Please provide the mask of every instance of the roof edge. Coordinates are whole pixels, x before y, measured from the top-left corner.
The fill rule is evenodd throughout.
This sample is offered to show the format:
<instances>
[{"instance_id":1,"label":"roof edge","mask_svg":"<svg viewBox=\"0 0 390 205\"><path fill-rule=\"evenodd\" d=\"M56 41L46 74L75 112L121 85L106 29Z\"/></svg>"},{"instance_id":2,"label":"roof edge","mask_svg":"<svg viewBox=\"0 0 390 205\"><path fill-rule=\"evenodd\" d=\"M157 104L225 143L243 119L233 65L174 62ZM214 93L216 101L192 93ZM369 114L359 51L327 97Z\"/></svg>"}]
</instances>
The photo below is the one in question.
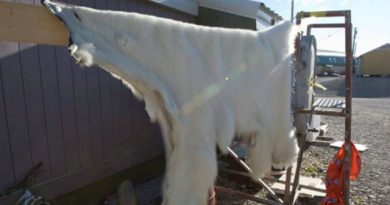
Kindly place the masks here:
<instances>
[{"instance_id":1,"label":"roof edge","mask_svg":"<svg viewBox=\"0 0 390 205\"><path fill-rule=\"evenodd\" d=\"M374 51L383 49L387 49L387 47L390 51L390 43L386 43L373 49L367 51L361 54L357 57L355 58L359 58L362 57L362 56Z\"/></svg>"}]
</instances>

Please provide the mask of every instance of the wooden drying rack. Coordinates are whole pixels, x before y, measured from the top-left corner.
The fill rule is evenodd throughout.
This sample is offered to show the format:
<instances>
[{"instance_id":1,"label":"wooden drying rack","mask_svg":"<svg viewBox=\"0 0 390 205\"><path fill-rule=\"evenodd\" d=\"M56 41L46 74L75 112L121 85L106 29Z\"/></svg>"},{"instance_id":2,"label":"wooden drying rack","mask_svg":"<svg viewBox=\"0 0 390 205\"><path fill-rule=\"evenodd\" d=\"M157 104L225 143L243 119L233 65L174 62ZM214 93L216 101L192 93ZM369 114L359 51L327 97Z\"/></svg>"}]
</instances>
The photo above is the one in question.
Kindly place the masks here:
<instances>
[{"instance_id":1,"label":"wooden drying rack","mask_svg":"<svg viewBox=\"0 0 390 205\"><path fill-rule=\"evenodd\" d=\"M63 46L67 46L69 36L68 31L64 24L54 16L44 7L17 3L4 2L0 1L0 41L6 41L52 45ZM326 11L322 12L304 12L298 13L296 20L298 26L303 18L312 17L345 17L345 23L341 24L313 24L308 27L308 34L310 34L310 29L315 28L328 28L341 27L345 28L346 66L346 78L345 82L346 94L345 98L346 108L341 112L335 112L317 111L305 108L295 111L295 116L300 115L323 115L345 117L345 134L346 150L345 189L345 203L349 205L349 174L350 153L351 133L351 87L352 65L352 46L351 42L352 36L352 28L350 11ZM217 192L228 193L235 196L262 203L271 205L280 204L295 204L298 193L297 189L299 185L299 173L302 161L303 149L301 149L298 160L293 184L291 194L289 190L291 174L291 168L288 168L287 173L285 196L283 200L259 178L256 182L266 189L274 200L264 199L240 192L221 187L215 187ZM229 155L248 172L251 172L250 168L229 148ZM301 148L305 147L305 141L307 130L298 130L297 136L299 139ZM301 59L300 49L296 49L296 59ZM300 48L300 38L298 37L296 43L296 48Z\"/></svg>"}]
</instances>

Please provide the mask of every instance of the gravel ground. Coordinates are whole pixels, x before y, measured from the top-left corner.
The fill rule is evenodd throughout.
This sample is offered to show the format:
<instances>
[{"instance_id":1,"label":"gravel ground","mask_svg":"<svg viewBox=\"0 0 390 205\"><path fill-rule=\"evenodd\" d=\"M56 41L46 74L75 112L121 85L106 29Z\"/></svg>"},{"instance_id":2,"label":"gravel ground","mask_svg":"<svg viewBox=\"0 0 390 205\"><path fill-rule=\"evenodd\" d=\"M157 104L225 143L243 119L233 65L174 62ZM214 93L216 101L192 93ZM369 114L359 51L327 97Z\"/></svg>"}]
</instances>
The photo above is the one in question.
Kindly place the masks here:
<instances>
[{"instance_id":1,"label":"gravel ground","mask_svg":"<svg viewBox=\"0 0 390 205\"><path fill-rule=\"evenodd\" d=\"M364 144L368 146L368 150L360 154L362 161L362 170L358 179L351 182L351 204L360 205L390 205L390 166L388 150L390 146L390 78L353 78L352 124L352 138L354 143ZM337 151L335 148L312 146L304 153L304 160L302 164L302 175L316 177L324 179L326 170L329 162ZM333 96L342 97L345 92L343 88L344 78L342 75L337 77L324 77L318 78L317 82L319 82L329 89L325 92L320 90L316 90L317 96ZM343 140L344 134L344 119L335 117L322 117L322 121L329 124L329 129L325 136L334 138L334 140ZM225 186L264 197L265 195L264 191L257 192L255 188L249 186L237 184L228 181L223 177L219 177L219 183ZM241 204L254 205L259 203L236 199L228 196L218 197L218 204ZM315 202L301 202L301 204L319 204L318 200Z\"/></svg>"},{"instance_id":2,"label":"gravel ground","mask_svg":"<svg viewBox=\"0 0 390 205\"><path fill-rule=\"evenodd\" d=\"M358 205L390 205L390 166L388 150L390 146L390 78L354 78L352 107L353 112L352 121L352 138L354 143L364 144L368 146L368 150L360 154L362 161L362 170L358 179L351 182L351 204ZM323 147L311 146L304 154L304 160L302 164L302 175L322 178L323 180L329 161L338 150L328 147ZM159 204L161 201L161 177L149 182L136 186L137 197L142 204ZM343 85L344 79L343 75L338 77L324 77L318 78L317 82L319 82L329 89L325 92L316 89L317 96L335 96L342 97L344 93ZM231 181L228 175L221 173L218 178L216 184L236 190L262 197L266 197L265 190L260 190L250 183L235 183ZM325 136L334 138L336 140L343 140L344 132L344 119L335 117L322 117L322 121L329 125L329 129ZM221 195L217 194L217 204L224 205L255 205L259 203L244 200L227 195ZM319 204L318 200L314 202L302 201L300 204ZM227 167L226 162L220 160L219 167Z\"/></svg>"},{"instance_id":3,"label":"gravel ground","mask_svg":"<svg viewBox=\"0 0 390 205\"><path fill-rule=\"evenodd\" d=\"M353 142L367 145L369 149L360 154L362 161L362 168L359 179L351 183L351 200L353 204L362 205L366 204L385 205L390 204L390 168L389 156L388 150L390 146L390 78L353 78L352 124L352 138ZM309 155L306 166L310 166L311 159L318 162L313 163L322 170L326 170L326 165L335 152L332 148L311 147L309 151L304 155ZM330 129L325 135L339 140L343 140L344 122L342 118L323 117L323 121L328 122ZM331 94L341 96L345 93L342 87L343 77L338 77L331 79L319 79L320 82L325 80L325 86L330 88ZM324 93L317 92L322 96ZM318 155L322 157L314 157Z\"/></svg>"}]
</instances>

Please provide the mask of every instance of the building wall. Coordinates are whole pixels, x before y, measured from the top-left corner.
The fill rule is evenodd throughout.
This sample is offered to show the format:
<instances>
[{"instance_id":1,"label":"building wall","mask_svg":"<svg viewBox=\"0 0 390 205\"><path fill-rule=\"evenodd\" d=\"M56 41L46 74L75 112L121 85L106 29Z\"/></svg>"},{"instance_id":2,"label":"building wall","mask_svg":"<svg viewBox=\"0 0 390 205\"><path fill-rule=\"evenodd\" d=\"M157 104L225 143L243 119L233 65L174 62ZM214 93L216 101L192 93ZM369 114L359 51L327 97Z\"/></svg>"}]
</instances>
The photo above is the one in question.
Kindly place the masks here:
<instances>
[{"instance_id":1,"label":"building wall","mask_svg":"<svg viewBox=\"0 0 390 205\"><path fill-rule=\"evenodd\" d=\"M144 161L149 160L163 153L162 139L158 126L150 123L147 115L144 110L144 104L136 100L128 89L123 86L122 82L112 77L106 72L96 67L81 69L70 57L66 47L40 45L9 42L0 42L0 192L21 181L32 167L40 162L44 163L42 170L34 180L34 187L43 196L50 199L64 193L68 192ZM149 14L189 22L195 22L194 17L144 0L69 0L65 3L81 5L103 9L130 11ZM40 5L40 0L15 0L17 2Z\"/></svg>"},{"instance_id":2,"label":"building wall","mask_svg":"<svg viewBox=\"0 0 390 205\"><path fill-rule=\"evenodd\" d=\"M325 72L330 73L341 73L341 74L345 73L345 57L343 56L323 55L318 55L317 58L315 74L317 75L321 74Z\"/></svg>"},{"instance_id":3,"label":"building wall","mask_svg":"<svg viewBox=\"0 0 390 205\"><path fill-rule=\"evenodd\" d=\"M365 54L361 57L361 61L359 62L360 66L358 69L359 72L356 74L363 75L390 75L390 50L376 50Z\"/></svg>"},{"instance_id":4,"label":"building wall","mask_svg":"<svg viewBox=\"0 0 390 205\"><path fill-rule=\"evenodd\" d=\"M216 27L237 28L256 30L256 21L257 20L246 17L233 14L209 8L203 7L199 7L198 12L198 16L196 20L197 24Z\"/></svg>"}]
</instances>

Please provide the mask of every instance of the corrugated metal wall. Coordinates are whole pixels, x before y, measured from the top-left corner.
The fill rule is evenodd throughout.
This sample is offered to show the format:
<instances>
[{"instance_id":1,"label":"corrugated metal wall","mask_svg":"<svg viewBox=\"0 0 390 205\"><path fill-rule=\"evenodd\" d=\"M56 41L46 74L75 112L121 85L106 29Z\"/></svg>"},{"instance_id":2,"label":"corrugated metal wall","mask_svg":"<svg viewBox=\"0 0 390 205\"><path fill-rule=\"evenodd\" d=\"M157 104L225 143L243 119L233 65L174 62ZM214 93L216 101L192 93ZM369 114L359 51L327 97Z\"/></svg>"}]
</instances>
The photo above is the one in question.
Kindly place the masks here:
<instances>
[{"instance_id":1,"label":"corrugated metal wall","mask_svg":"<svg viewBox=\"0 0 390 205\"><path fill-rule=\"evenodd\" d=\"M51 198L72 190L159 155L163 152L162 140L157 125L150 124L142 103L134 99L130 91L122 85L120 81L111 77L108 73L96 67L81 69L70 57L66 47L62 47L6 42L0 42L0 191L22 180L30 169L39 162L43 163L42 171L35 180L42 195ZM145 1L137 0L69 0L65 3L81 5L103 9L132 11L165 17L188 22L194 22L194 17ZM40 5L40 0L15 0L17 2Z\"/></svg>"}]
</instances>

